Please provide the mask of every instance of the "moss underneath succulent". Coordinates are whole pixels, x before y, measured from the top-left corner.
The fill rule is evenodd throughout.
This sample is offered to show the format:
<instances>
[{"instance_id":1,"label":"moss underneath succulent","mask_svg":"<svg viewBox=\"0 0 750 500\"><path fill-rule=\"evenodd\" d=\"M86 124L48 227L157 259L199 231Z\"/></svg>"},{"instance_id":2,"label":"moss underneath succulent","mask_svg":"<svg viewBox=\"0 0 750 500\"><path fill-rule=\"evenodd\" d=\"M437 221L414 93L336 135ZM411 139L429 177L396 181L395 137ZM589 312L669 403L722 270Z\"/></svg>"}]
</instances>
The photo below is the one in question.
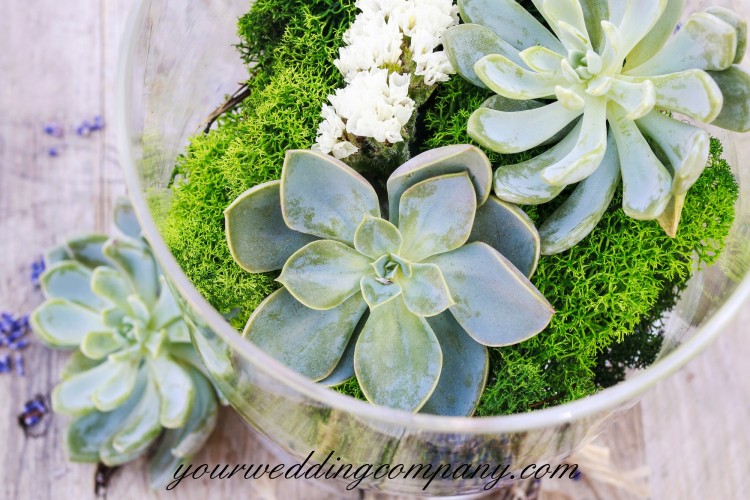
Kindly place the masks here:
<instances>
[{"instance_id":1,"label":"moss underneath succulent","mask_svg":"<svg viewBox=\"0 0 750 500\"><path fill-rule=\"evenodd\" d=\"M584 397L620 380L626 368L651 363L662 344L650 327L675 301L675 291L682 289L698 263L705 266L715 262L731 227L738 188L728 165L721 158L721 144L713 142L709 167L689 194L678 238L672 240L665 235L656 222L638 222L623 215L619 193L598 228L574 249L556 256L542 258L533 282L558 310L547 331L517 346L491 350L492 371L476 415L496 415L529 411ZM314 141L322 101L343 83L333 64L342 35L355 13L353 1L299 0L257 0L250 14L240 20L241 52L245 62L254 63L251 96L234 112L224 117L213 132L195 137L176 167L181 180L174 185L172 203L162 230L168 245L188 276L215 308L232 319L232 324L240 330L255 307L277 286L272 275L250 275L238 267L230 257L225 240L223 210L241 193L259 183L278 178L286 149L308 148ZM466 133L467 118L489 94L456 77L440 88L417 117L422 131L413 152L445 145L471 142ZM538 222L555 209L555 202L526 210ZM489 155L495 166L517 162L534 153L511 156ZM364 399L355 379L337 389L341 392Z\"/></svg>"}]
</instances>

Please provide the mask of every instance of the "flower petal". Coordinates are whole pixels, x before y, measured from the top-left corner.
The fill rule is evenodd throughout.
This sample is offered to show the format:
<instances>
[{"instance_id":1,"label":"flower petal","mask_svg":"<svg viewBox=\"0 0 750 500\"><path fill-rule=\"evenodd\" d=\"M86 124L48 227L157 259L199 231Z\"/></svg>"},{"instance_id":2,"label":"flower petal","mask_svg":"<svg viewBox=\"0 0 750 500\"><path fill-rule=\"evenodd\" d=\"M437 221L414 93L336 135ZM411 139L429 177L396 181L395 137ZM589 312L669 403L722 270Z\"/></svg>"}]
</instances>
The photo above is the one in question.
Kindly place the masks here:
<instances>
[{"instance_id":1,"label":"flower petal","mask_svg":"<svg viewBox=\"0 0 750 500\"><path fill-rule=\"evenodd\" d=\"M75 261L61 261L49 267L40 278L40 285L46 297L51 298L62 298L78 304L96 312L108 307L109 303L92 292L91 287L91 281L92 273L91 269Z\"/></svg>"},{"instance_id":2,"label":"flower petal","mask_svg":"<svg viewBox=\"0 0 750 500\"><path fill-rule=\"evenodd\" d=\"M447 174L454 174L464 172L468 174L476 192L478 206L484 204L490 194L492 187L492 169L489 159L479 148L469 145L453 145L430 150L415 157L394 171L388 179L387 184L389 199L389 211L391 222L398 225L399 204L404 192L416 184L425 180Z\"/></svg>"},{"instance_id":3,"label":"flower petal","mask_svg":"<svg viewBox=\"0 0 750 500\"><path fill-rule=\"evenodd\" d=\"M544 255L553 255L570 249L590 234L599 222L611 203L620 180L620 167L618 153L614 138L610 137L605 157L595 172L579 184L569 198L541 225L539 232L541 239L541 250Z\"/></svg>"},{"instance_id":4,"label":"flower petal","mask_svg":"<svg viewBox=\"0 0 750 500\"><path fill-rule=\"evenodd\" d=\"M640 130L654 142L662 151L669 161L669 165L672 169L673 182L672 189L673 194L685 194L697 180L707 165L710 152L710 135L705 131L699 128L669 117L659 112L653 112L636 122Z\"/></svg>"},{"instance_id":5,"label":"flower petal","mask_svg":"<svg viewBox=\"0 0 750 500\"><path fill-rule=\"evenodd\" d=\"M478 209L469 242L482 242L488 244L509 260L515 267L527 277L531 277L535 272L540 255L540 238L536 228L526 213L516 206L504 202L492 196L486 204Z\"/></svg>"},{"instance_id":6,"label":"flower petal","mask_svg":"<svg viewBox=\"0 0 750 500\"><path fill-rule=\"evenodd\" d=\"M375 275L369 275L362 277L360 284L362 294L365 301L370 308L376 307L401 295L402 289L400 285L394 282L390 283L381 283Z\"/></svg>"},{"instance_id":7,"label":"flower petal","mask_svg":"<svg viewBox=\"0 0 750 500\"><path fill-rule=\"evenodd\" d=\"M179 428L185 424L191 413L195 396L195 388L187 369L168 355L164 354L160 356L149 359L149 368L151 372L151 378L156 381L156 386L159 394L160 404L159 421L164 428Z\"/></svg>"},{"instance_id":8,"label":"flower petal","mask_svg":"<svg viewBox=\"0 0 750 500\"><path fill-rule=\"evenodd\" d=\"M104 255L110 259L129 282L132 288L145 303L151 305L155 304L158 298L160 273L150 249L144 244L135 240L114 239L107 242L103 249Z\"/></svg>"},{"instance_id":9,"label":"flower petal","mask_svg":"<svg viewBox=\"0 0 750 500\"><path fill-rule=\"evenodd\" d=\"M493 54L502 54L517 63L521 62L516 49L502 39L487 27L476 24L462 24L450 28L443 34L442 41L449 59L452 65L460 75L473 84L482 88L487 88L474 70L475 63L486 55Z\"/></svg>"},{"instance_id":10,"label":"flower petal","mask_svg":"<svg viewBox=\"0 0 750 500\"><path fill-rule=\"evenodd\" d=\"M311 242L291 256L285 265L278 279L296 299L309 308L320 310L331 309L338 306L358 292L361 278L371 271L370 260L355 250L340 242L329 240Z\"/></svg>"},{"instance_id":11,"label":"flower petal","mask_svg":"<svg viewBox=\"0 0 750 500\"><path fill-rule=\"evenodd\" d=\"M407 307L413 314L423 317L429 317L437 315L455 304L451 297L450 292L439 268L433 264L412 264L413 276L399 281L403 291L403 298Z\"/></svg>"},{"instance_id":12,"label":"flower petal","mask_svg":"<svg viewBox=\"0 0 750 500\"><path fill-rule=\"evenodd\" d=\"M607 107L605 98L586 96L586 110L582 122L581 131L575 146L568 155L558 162L547 167L541 173L542 179L552 185L563 186L578 182L586 178L598 168L606 152L607 136Z\"/></svg>"},{"instance_id":13,"label":"flower petal","mask_svg":"<svg viewBox=\"0 0 750 500\"><path fill-rule=\"evenodd\" d=\"M323 379L331 374L342 356L353 331L367 308L361 295L357 294L336 308L324 311L313 310L298 302L287 290L282 288L269 296L254 312L245 327L244 334L261 349L287 366L316 381Z\"/></svg>"},{"instance_id":14,"label":"flower petal","mask_svg":"<svg viewBox=\"0 0 750 500\"><path fill-rule=\"evenodd\" d=\"M737 44L737 32L734 27L714 16L704 13L696 13L691 16L685 25L657 54L639 67L626 71L625 75L636 76L649 76L676 73L692 69L715 70L725 70L731 66L736 56Z\"/></svg>"},{"instance_id":15,"label":"flower petal","mask_svg":"<svg viewBox=\"0 0 750 500\"><path fill-rule=\"evenodd\" d=\"M366 215L358 228L354 238L354 244L355 248L359 253L370 257L376 259L386 254L398 254L401 248L403 239L397 228L391 223L383 219Z\"/></svg>"},{"instance_id":16,"label":"flower petal","mask_svg":"<svg viewBox=\"0 0 750 500\"><path fill-rule=\"evenodd\" d=\"M437 264L446 280L452 295L457 304L450 310L464 329L479 343L489 346L503 346L515 344L534 336L545 328L553 315L554 311L548 302L520 271L493 248L483 243L476 242L464 246L452 252L432 257L429 262Z\"/></svg>"},{"instance_id":17,"label":"flower petal","mask_svg":"<svg viewBox=\"0 0 750 500\"><path fill-rule=\"evenodd\" d=\"M41 340L52 347L63 348L77 348L86 334L91 331L105 331L109 329L102 322L101 315L93 312L89 309L63 299L49 299L32 312L30 321L34 331Z\"/></svg>"},{"instance_id":18,"label":"flower petal","mask_svg":"<svg viewBox=\"0 0 750 500\"><path fill-rule=\"evenodd\" d=\"M399 208L399 229L404 239L401 255L413 262L419 262L429 256L449 251L459 247L465 243L470 234L477 205L475 191L468 174L464 173L443 175L420 182L409 188L402 196Z\"/></svg>"},{"instance_id":19,"label":"flower petal","mask_svg":"<svg viewBox=\"0 0 750 500\"><path fill-rule=\"evenodd\" d=\"M104 235L88 235L69 240L65 243L72 258L93 269L99 266L108 266L112 264L110 260L103 254L103 247L109 238Z\"/></svg>"},{"instance_id":20,"label":"flower petal","mask_svg":"<svg viewBox=\"0 0 750 500\"><path fill-rule=\"evenodd\" d=\"M498 94L511 99L524 100L548 97L555 94L555 87L565 81L559 76L552 73L540 73L524 69L506 57L498 54L490 54L477 61L474 67L475 72L488 88Z\"/></svg>"},{"instance_id":21,"label":"flower petal","mask_svg":"<svg viewBox=\"0 0 750 500\"><path fill-rule=\"evenodd\" d=\"M517 49L522 50L534 45L541 45L561 54L567 53L561 43L531 14L516 2L512 0L462 0L458 2L462 20L467 23L475 23L483 25L489 28L506 41Z\"/></svg>"},{"instance_id":22,"label":"flower petal","mask_svg":"<svg viewBox=\"0 0 750 500\"><path fill-rule=\"evenodd\" d=\"M414 412L418 411L429 398L438 383L442 364L442 355L438 340L426 320L411 313L401 299L388 302L372 310L355 348L354 361L355 372L361 388L366 397L371 403L391 408Z\"/></svg>"},{"instance_id":23,"label":"flower petal","mask_svg":"<svg viewBox=\"0 0 750 500\"><path fill-rule=\"evenodd\" d=\"M720 88L724 99L724 105L719 115L711 124L729 130L742 133L750 131L750 74L744 69L735 65L722 72L709 72L710 76L714 79Z\"/></svg>"},{"instance_id":24,"label":"flower petal","mask_svg":"<svg viewBox=\"0 0 750 500\"><path fill-rule=\"evenodd\" d=\"M489 355L486 347L474 341L457 322L451 313L447 311L427 320L438 340L443 354L443 364L438 384L430 398L421 409L419 413L448 416L472 416L475 410L485 386L489 370Z\"/></svg>"},{"instance_id":25,"label":"flower petal","mask_svg":"<svg viewBox=\"0 0 750 500\"><path fill-rule=\"evenodd\" d=\"M328 239L332 239L351 244L364 214L369 214L376 217L380 216L379 201L374 189L363 177L341 161L320 153L307 150L295 150L287 152L281 179L281 202L283 217L288 227L300 232Z\"/></svg>"},{"instance_id":26,"label":"flower petal","mask_svg":"<svg viewBox=\"0 0 750 500\"><path fill-rule=\"evenodd\" d=\"M542 172L547 168L562 161L574 148L580 136L582 124L578 123L574 129L558 144L536 157L517 164L500 166L495 172L494 187L495 194L502 200L523 205L535 205L545 203L557 197L563 190L565 186L553 186L543 179Z\"/></svg>"},{"instance_id":27,"label":"flower petal","mask_svg":"<svg viewBox=\"0 0 750 500\"><path fill-rule=\"evenodd\" d=\"M128 199L120 196L116 201L114 209L114 218L115 226L126 236L137 239L141 237L141 228L134 211L133 207Z\"/></svg>"},{"instance_id":28,"label":"flower petal","mask_svg":"<svg viewBox=\"0 0 750 500\"><path fill-rule=\"evenodd\" d=\"M294 252L317 238L313 236L290 229L284 221L281 208L280 181L272 181L252 188L241 195L224 211L227 240L231 255L240 267L252 273L260 273L278 270Z\"/></svg>"},{"instance_id":29,"label":"flower petal","mask_svg":"<svg viewBox=\"0 0 750 500\"><path fill-rule=\"evenodd\" d=\"M467 128L468 134L481 145L493 151L504 154L509 154L523 152L539 145L551 138L576 118L581 115L581 111L571 111L558 102L543 107L519 112L506 112L485 108L478 109L470 117Z\"/></svg>"},{"instance_id":30,"label":"flower petal","mask_svg":"<svg viewBox=\"0 0 750 500\"><path fill-rule=\"evenodd\" d=\"M327 387L334 387L342 384L355 376L354 363L354 355L356 344L369 316L369 312L365 311L351 336L346 348L341 358L333 371L324 379L317 383Z\"/></svg>"},{"instance_id":31,"label":"flower petal","mask_svg":"<svg viewBox=\"0 0 750 500\"><path fill-rule=\"evenodd\" d=\"M627 56L625 67L625 71L640 66L660 51L674 33L679 21L683 14L686 2L686 0L667 0L664 10L658 20L653 26L645 37L644 36Z\"/></svg>"},{"instance_id":32,"label":"flower petal","mask_svg":"<svg viewBox=\"0 0 750 500\"><path fill-rule=\"evenodd\" d=\"M671 195L672 180L670 174L653 152L634 122L626 118L624 111L615 105L610 107L611 128L617 143L623 181L623 209L628 216L640 220L654 220L664 211Z\"/></svg>"}]
</instances>

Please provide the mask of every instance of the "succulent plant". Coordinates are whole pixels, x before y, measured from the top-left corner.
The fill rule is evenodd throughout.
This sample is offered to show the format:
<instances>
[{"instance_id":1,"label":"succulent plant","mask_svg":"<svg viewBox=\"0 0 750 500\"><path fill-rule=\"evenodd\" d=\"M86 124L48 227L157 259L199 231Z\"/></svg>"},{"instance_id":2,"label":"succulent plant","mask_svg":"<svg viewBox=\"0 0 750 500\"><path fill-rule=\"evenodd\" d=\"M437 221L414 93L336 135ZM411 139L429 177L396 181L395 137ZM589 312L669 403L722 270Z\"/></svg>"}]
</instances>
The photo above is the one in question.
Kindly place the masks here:
<instances>
[{"instance_id":1,"label":"succulent plant","mask_svg":"<svg viewBox=\"0 0 750 500\"><path fill-rule=\"evenodd\" d=\"M280 180L253 187L236 199L225 211L228 245L237 263L252 274L282 269L278 281L284 285L255 310L244 329L247 337L276 359L312 379L331 387L355 376L369 402L402 410L454 415L472 415L486 380L488 367L487 346L504 346L522 341L545 329L554 311L528 279L535 269L539 253L539 237L532 223L520 209L490 196L492 175L488 158L474 146L451 146L422 153L397 169L387 181L389 220L382 218L379 198L371 184L340 160L312 151L288 151Z\"/></svg>"},{"instance_id":2,"label":"succulent plant","mask_svg":"<svg viewBox=\"0 0 750 500\"><path fill-rule=\"evenodd\" d=\"M150 463L150 481L154 488L164 485L179 463L185 461L202 446L214 428L217 417L217 394L206 376L191 342L187 324L147 244L139 237L140 229L126 200L117 204L115 220L125 237L108 238L104 235L91 235L72 239L47 254L47 269L41 277L40 284L47 299L31 314L31 325L39 338L52 348L77 349L63 369L62 380L52 391L53 411L75 417L66 432L66 450L71 461L102 462L110 466L120 465L141 456L161 437Z\"/></svg>"},{"instance_id":3,"label":"succulent plant","mask_svg":"<svg viewBox=\"0 0 750 500\"><path fill-rule=\"evenodd\" d=\"M623 180L623 210L636 220L658 220L668 234L675 237L685 196L708 162L709 133L670 116L672 112L734 131L750 131L750 75L737 65L745 55L747 23L732 11L717 7L692 15L682 27L678 26L686 0L532 0L551 31L513 0L459 0L463 24L452 28L444 35L444 45L455 68L468 81L497 93L470 117L468 133L483 146L500 153L517 153L550 143L556 144L538 157L496 170L494 186L498 198L520 204L542 204L558 196L566 186L579 183L569 198L540 228L543 254L554 254L572 247L592 231L611 202L619 182Z\"/></svg>"}]
</instances>

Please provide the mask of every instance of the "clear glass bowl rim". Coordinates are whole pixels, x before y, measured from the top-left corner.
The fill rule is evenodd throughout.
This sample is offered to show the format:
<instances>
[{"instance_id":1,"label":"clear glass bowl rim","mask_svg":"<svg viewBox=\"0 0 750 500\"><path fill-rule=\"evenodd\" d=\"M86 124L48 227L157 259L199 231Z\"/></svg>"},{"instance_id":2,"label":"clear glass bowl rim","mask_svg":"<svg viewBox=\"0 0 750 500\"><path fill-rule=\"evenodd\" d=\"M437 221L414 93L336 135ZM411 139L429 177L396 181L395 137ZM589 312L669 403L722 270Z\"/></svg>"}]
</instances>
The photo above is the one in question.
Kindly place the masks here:
<instances>
[{"instance_id":1,"label":"clear glass bowl rim","mask_svg":"<svg viewBox=\"0 0 750 500\"><path fill-rule=\"evenodd\" d=\"M422 414L415 414L373 405L344 395L315 383L282 364L242 337L207 301L195 287L175 260L160 234L152 217L135 168L135 156L129 134L129 89L137 39L137 23L141 13L148 6L148 0L141 0L132 8L123 38L116 83L116 103L117 147L129 195L142 229L165 273L192 308L200 314L207 324L231 349L284 385L320 403L364 418L415 430L428 429L432 432L458 432L472 434L501 434L560 425L611 411L636 399L653 386L677 371L708 347L728 325L750 297L750 271L746 274L731 295L698 330L695 334L672 352L649 367L622 382L588 397L561 405L526 413L488 417L450 417Z\"/></svg>"}]
</instances>

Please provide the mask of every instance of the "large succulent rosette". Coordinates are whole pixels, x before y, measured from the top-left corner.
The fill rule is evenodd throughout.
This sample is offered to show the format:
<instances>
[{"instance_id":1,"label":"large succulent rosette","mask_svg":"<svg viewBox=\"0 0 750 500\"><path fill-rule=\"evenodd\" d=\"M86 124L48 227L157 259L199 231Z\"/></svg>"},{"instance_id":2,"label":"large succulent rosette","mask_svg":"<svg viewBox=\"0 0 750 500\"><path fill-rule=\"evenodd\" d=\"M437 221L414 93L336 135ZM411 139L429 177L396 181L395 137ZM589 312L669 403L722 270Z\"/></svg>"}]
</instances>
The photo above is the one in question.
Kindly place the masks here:
<instances>
[{"instance_id":1,"label":"large succulent rosette","mask_svg":"<svg viewBox=\"0 0 750 500\"><path fill-rule=\"evenodd\" d=\"M513 0L459 0L463 24L448 30L443 40L454 67L467 80L498 93L473 114L468 124L468 133L483 146L500 153L518 153L543 145L551 146L543 154L521 163L497 168L494 193L503 200L523 204L544 204L561 194L566 186L578 184L568 199L540 228L543 254L554 254L572 247L592 231L608 207L622 178L624 213L638 220L658 220L668 234L675 236L686 194L707 164L710 140L708 133L682 120L678 115L734 131L750 131L750 75L737 65L745 55L747 23L734 12L717 6L691 16L679 26L686 0L532 0L547 27Z\"/></svg>"},{"instance_id":2,"label":"large succulent rosette","mask_svg":"<svg viewBox=\"0 0 750 500\"><path fill-rule=\"evenodd\" d=\"M247 337L270 355L308 377L331 387L355 376L369 402L404 410L451 415L472 415L485 384L488 370L488 347L519 343L545 329L554 311L529 280L539 257L539 235L524 212L490 195L492 174L488 158L474 146L452 146L423 153L397 169L387 181L387 219L381 217L381 203L373 187L359 174L337 159L311 151L288 151L280 180L256 186L239 197L225 212L228 244L237 263L251 273L282 270L278 280L284 286L266 299L253 313L244 329Z\"/></svg>"}]
</instances>

